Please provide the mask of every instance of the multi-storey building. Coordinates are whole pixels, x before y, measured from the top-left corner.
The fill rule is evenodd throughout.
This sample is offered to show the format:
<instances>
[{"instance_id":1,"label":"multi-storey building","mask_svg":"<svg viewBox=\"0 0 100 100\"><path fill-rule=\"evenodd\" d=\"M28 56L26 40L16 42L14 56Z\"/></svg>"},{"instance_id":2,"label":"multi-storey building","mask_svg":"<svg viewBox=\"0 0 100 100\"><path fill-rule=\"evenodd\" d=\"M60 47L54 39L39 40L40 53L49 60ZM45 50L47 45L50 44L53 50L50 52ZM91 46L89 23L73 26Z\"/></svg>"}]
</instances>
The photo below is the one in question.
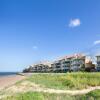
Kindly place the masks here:
<instances>
[{"instance_id":1,"label":"multi-storey building","mask_svg":"<svg viewBox=\"0 0 100 100\"><path fill-rule=\"evenodd\" d=\"M28 66L30 67L26 69L23 71L30 72L61 72L74 71L78 71L83 70L84 72L85 69L89 70L87 69L92 68L93 71L95 69L95 65L89 62L86 62L85 64L86 57L82 54L74 54L76 55L66 56L65 57L58 59L60 60L57 60L51 63L49 62L41 62L34 65ZM97 58L97 66L96 67L97 71L100 71L100 56L96 56Z\"/></svg>"},{"instance_id":2,"label":"multi-storey building","mask_svg":"<svg viewBox=\"0 0 100 100\"><path fill-rule=\"evenodd\" d=\"M47 65L42 64L38 64L33 66L34 71L32 72L48 72L52 70L52 68Z\"/></svg>"},{"instance_id":3,"label":"multi-storey building","mask_svg":"<svg viewBox=\"0 0 100 100\"><path fill-rule=\"evenodd\" d=\"M51 64L52 68L53 66L53 71L56 72L65 72L70 71L71 59L73 58L71 57L66 56L62 58L61 59L56 61Z\"/></svg>"},{"instance_id":4,"label":"multi-storey building","mask_svg":"<svg viewBox=\"0 0 100 100\"><path fill-rule=\"evenodd\" d=\"M54 72L61 72L61 60L59 60L54 62L51 64L51 68L52 67Z\"/></svg>"},{"instance_id":5,"label":"multi-storey building","mask_svg":"<svg viewBox=\"0 0 100 100\"><path fill-rule=\"evenodd\" d=\"M77 55L66 56L62 58L60 58L60 59L55 61L51 64L52 63L49 63L45 62L47 63L42 62L35 65L31 68L31 73L32 71L35 72L62 72L73 71L77 71L81 69L81 68L86 66L84 66L85 64L85 56L77 54Z\"/></svg>"},{"instance_id":6,"label":"multi-storey building","mask_svg":"<svg viewBox=\"0 0 100 100\"><path fill-rule=\"evenodd\" d=\"M66 58L62 60L61 65L62 71L65 72L70 71L71 59L72 58Z\"/></svg>"},{"instance_id":7,"label":"multi-storey building","mask_svg":"<svg viewBox=\"0 0 100 100\"><path fill-rule=\"evenodd\" d=\"M85 56L81 55L75 55L71 60L71 71L78 71L84 68L85 68Z\"/></svg>"},{"instance_id":8,"label":"multi-storey building","mask_svg":"<svg viewBox=\"0 0 100 100\"><path fill-rule=\"evenodd\" d=\"M97 63L96 70L99 71L100 71L100 55L95 57L97 57Z\"/></svg>"}]
</instances>

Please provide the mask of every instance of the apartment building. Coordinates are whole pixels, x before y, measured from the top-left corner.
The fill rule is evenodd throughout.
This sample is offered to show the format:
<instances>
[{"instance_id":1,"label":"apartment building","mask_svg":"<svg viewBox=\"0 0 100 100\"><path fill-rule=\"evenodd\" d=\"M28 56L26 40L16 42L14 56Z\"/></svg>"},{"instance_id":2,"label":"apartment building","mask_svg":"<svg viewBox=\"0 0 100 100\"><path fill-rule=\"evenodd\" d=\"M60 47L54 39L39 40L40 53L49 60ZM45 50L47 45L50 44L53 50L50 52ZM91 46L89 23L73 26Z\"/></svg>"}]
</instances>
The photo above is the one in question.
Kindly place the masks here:
<instances>
[{"instance_id":1,"label":"apartment building","mask_svg":"<svg viewBox=\"0 0 100 100\"><path fill-rule=\"evenodd\" d=\"M68 59L66 56L66 58L62 60L61 67L62 65L62 71L65 72L70 71L71 62L71 58L69 57Z\"/></svg>"},{"instance_id":2,"label":"apartment building","mask_svg":"<svg viewBox=\"0 0 100 100\"><path fill-rule=\"evenodd\" d=\"M81 55L77 55L73 56L73 58L71 60L71 71L79 71L84 68L85 68L85 56Z\"/></svg>"},{"instance_id":3,"label":"apartment building","mask_svg":"<svg viewBox=\"0 0 100 100\"><path fill-rule=\"evenodd\" d=\"M97 64L96 69L98 71L100 71L100 55L96 56L97 60Z\"/></svg>"},{"instance_id":4,"label":"apartment building","mask_svg":"<svg viewBox=\"0 0 100 100\"><path fill-rule=\"evenodd\" d=\"M61 72L61 60L57 60L59 61L54 61L51 65L52 69L53 67L53 72Z\"/></svg>"},{"instance_id":5,"label":"apartment building","mask_svg":"<svg viewBox=\"0 0 100 100\"><path fill-rule=\"evenodd\" d=\"M38 63L33 65L29 66L30 67L26 69L23 71L30 72L64 72L73 71L76 72L74 71L87 70L87 71L90 70L91 72L91 67L94 72L95 68L95 64L92 64L92 62L85 62L86 58L87 57L82 54L73 54L75 55L65 56L63 57L51 63L52 62L46 62L48 61ZM97 58L97 66L96 67L97 71L100 71L100 56L96 56Z\"/></svg>"},{"instance_id":6,"label":"apartment building","mask_svg":"<svg viewBox=\"0 0 100 100\"><path fill-rule=\"evenodd\" d=\"M66 72L70 71L71 61L72 57L66 56L64 57L63 57L56 61L51 64L52 68L53 66L53 71L56 72Z\"/></svg>"},{"instance_id":7,"label":"apartment building","mask_svg":"<svg viewBox=\"0 0 100 100\"><path fill-rule=\"evenodd\" d=\"M86 67L84 66L85 64L85 56L84 56L81 54L74 54L76 55L65 56L51 63L43 62L37 64L33 66L34 67L30 69L33 69L30 71L37 72L62 72L75 71L79 71L82 67Z\"/></svg>"},{"instance_id":8,"label":"apartment building","mask_svg":"<svg viewBox=\"0 0 100 100\"><path fill-rule=\"evenodd\" d=\"M30 72L48 72L52 71L51 63L46 61L42 62L40 62L36 64L31 65L26 69L23 71Z\"/></svg>"}]
</instances>

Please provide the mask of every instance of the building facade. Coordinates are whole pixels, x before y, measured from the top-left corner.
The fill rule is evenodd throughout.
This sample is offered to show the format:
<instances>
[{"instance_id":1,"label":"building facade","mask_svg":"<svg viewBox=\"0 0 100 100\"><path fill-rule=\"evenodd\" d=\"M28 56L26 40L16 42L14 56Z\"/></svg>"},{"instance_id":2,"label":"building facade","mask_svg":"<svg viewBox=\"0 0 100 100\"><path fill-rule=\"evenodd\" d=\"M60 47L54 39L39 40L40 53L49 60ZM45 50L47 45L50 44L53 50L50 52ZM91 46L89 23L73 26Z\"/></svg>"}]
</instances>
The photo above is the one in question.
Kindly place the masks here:
<instances>
[{"instance_id":1,"label":"building facade","mask_svg":"<svg viewBox=\"0 0 100 100\"><path fill-rule=\"evenodd\" d=\"M53 72L61 72L61 60L57 60L59 61L54 61L51 65L52 69L53 67Z\"/></svg>"},{"instance_id":2,"label":"building facade","mask_svg":"<svg viewBox=\"0 0 100 100\"><path fill-rule=\"evenodd\" d=\"M71 63L71 71L79 71L85 68L85 56L76 56L72 58Z\"/></svg>"},{"instance_id":3,"label":"building facade","mask_svg":"<svg viewBox=\"0 0 100 100\"><path fill-rule=\"evenodd\" d=\"M96 56L97 60L97 64L96 69L98 71L100 71L100 56Z\"/></svg>"},{"instance_id":4,"label":"building facade","mask_svg":"<svg viewBox=\"0 0 100 100\"><path fill-rule=\"evenodd\" d=\"M89 58L86 62L86 56L85 56L82 54L73 54L75 55L66 56L59 59L51 63L52 62L47 63L49 62L43 62L32 65L25 69L24 72L26 71L27 72L45 72L43 73L50 72L64 72L75 71L73 72L78 71L95 71L95 64L92 64L92 61L90 62ZM96 70L99 71L100 71L100 56L96 56L97 58L97 63Z\"/></svg>"},{"instance_id":5,"label":"building facade","mask_svg":"<svg viewBox=\"0 0 100 100\"><path fill-rule=\"evenodd\" d=\"M66 56L61 59L54 62L51 66L53 67L53 71L56 72L63 72L74 71L78 71L85 67L85 56L81 55L74 55L70 56Z\"/></svg>"},{"instance_id":6,"label":"building facade","mask_svg":"<svg viewBox=\"0 0 100 100\"><path fill-rule=\"evenodd\" d=\"M71 63L71 58L64 58L66 59L62 60L61 66L63 67L61 67L63 72L67 72L70 71Z\"/></svg>"}]
</instances>

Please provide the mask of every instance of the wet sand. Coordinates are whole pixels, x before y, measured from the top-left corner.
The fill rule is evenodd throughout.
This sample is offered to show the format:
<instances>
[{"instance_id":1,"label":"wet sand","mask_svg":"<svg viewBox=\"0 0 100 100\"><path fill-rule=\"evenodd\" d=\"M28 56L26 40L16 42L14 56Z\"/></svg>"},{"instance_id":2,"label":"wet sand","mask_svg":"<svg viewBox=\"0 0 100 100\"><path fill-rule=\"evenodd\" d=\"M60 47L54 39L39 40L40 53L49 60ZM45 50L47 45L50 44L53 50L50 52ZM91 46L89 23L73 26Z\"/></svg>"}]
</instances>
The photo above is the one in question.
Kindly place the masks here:
<instances>
[{"instance_id":1,"label":"wet sand","mask_svg":"<svg viewBox=\"0 0 100 100\"><path fill-rule=\"evenodd\" d=\"M17 75L11 75L13 76L8 76L0 77L0 90L1 90L16 83L17 82L25 78L25 76Z\"/></svg>"}]
</instances>

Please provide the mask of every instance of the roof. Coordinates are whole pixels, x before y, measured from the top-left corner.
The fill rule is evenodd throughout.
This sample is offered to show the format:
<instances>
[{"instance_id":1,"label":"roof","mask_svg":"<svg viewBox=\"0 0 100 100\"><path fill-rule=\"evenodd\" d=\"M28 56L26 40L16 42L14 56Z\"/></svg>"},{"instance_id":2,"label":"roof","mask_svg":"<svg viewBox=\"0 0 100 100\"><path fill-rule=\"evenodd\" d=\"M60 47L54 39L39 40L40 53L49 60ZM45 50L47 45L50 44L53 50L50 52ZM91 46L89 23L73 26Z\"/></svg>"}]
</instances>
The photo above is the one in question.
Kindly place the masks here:
<instances>
[{"instance_id":1,"label":"roof","mask_svg":"<svg viewBox=\"0 0 100 100\"><path fill-rule=\"evenodd\" d=\"M66 59L71 58L81 58L86 56L84 54L80 54L79 52L79 54L67 55L59 58L58 60Z\"/></svg>"},{"instance_id":2,"label":"roof","mask_svg":"<svg viewBox=\"0 0 100 100\"><path fill-rule=\"evenodd\" d=\"M51 62L47 61L41 61L32 65L34 67L36 65L41 65L39 64L48 65L50 68L51 66Z\"/></svg>"}]
</instances>

